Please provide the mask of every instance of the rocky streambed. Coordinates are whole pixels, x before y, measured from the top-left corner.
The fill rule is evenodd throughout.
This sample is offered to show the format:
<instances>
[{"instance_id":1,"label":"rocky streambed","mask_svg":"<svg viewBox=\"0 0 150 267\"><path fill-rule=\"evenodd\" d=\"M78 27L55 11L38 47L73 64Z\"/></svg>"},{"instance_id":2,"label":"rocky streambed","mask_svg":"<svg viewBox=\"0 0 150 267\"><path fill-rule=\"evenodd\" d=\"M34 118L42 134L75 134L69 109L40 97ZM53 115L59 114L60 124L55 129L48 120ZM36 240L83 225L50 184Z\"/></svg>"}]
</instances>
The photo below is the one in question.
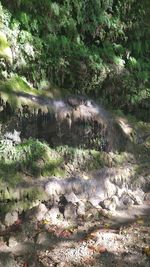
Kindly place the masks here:
<instances>
[{"instance_id":1,"label":"rocky streambed","mask_svg":"<svg viewBox=\"0 0 150 267\"><path fill-rule=\"evenodd\" d=\"M76 176L70 178L62 179L54 177L48 180L35 183L35 186L41 186L47 196L46 200L36 203L34 207L22 212L16 211L9 212L1 218L0 229L0 266L18 267L23 266L37 266L41 267L56 266L128 266L149 266L149 247L150 243L149 236L149 214L149 193L144 191L145 186L142 178L138 180L139 184L135 183L132 167L128 165L117 170L114 168L102 169L92 174L92 180L88 177Z\"/></svg>"},{"instance_id":2,"label":"rocky streambed","mask_svg":"<svg viewBox=\"0 0 150 267\"><path fill-rule=\"evenodd\" d=\"M19 267L24 266L39 267L58 266L110 266L114 267L118 265L121 266L149 266L150 261L149 254L149 244L150 246L149 232L150 222L148 202L139 206L132 206L128 209L117 212L109 212L104 209L98 209L86 202L84 213L76 214L75 207L71 202L67 203L63 214L60 212L62 207L55 207L49 208L49 203L45 202L20 215L12 225L8 226L1 224L0 237L0 266Z\"/></svg>"}]
</instances>

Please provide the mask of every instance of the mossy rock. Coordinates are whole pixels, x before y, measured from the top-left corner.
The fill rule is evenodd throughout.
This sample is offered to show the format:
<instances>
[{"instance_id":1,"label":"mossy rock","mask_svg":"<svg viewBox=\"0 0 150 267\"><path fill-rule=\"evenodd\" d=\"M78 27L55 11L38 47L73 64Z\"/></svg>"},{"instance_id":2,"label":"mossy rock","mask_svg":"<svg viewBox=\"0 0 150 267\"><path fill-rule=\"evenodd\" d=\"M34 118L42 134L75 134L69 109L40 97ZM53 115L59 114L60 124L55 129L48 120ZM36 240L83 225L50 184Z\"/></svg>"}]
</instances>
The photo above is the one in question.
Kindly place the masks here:
<instances>
[{"instance_id":1,"label":"mossy rock","mask_svg":"<svg viewBox=\"0 0 150 267\"><path fill-rule=\"evenodd\" d=\"M41 112L46 113L53 111L51 108L51 101L54 97L56 99L67 95L67 93L65 89L61 89L54 87L52 87L48 90L38 90L32 87L32 85L28 83L24 77L21 77L17 75L13 75L13 76L5 81L0 81L0 97L3 102L5 106L6 102L10 105L13 110L17 112L18 112L19 109L21 113L23 109L23 106L27 106L30 112L36 114L37 112L37 115L40 108Z\"/></svg>"},{"instance_id":2,"label":"mossy rock","mask_svg":"<svg viewBox=\"0 0 150 267\"><path fill-rule=\"evenodd\" d=\"M0 81L0 96L4 103L4 106L6 102L9 103L9 104L13 110L17 111L18 110L22 111L23 107L24 106L28 106L29 109L31 113L37 111L37 113L40 107L42 111L47 112L48 112L48 108L46 104L41 105L38 101L40 96L45 96L45 94L35 89L31 86L22 78L16 75L14 75L14 76L6 81Z\"/></svg>"}]
</instances>

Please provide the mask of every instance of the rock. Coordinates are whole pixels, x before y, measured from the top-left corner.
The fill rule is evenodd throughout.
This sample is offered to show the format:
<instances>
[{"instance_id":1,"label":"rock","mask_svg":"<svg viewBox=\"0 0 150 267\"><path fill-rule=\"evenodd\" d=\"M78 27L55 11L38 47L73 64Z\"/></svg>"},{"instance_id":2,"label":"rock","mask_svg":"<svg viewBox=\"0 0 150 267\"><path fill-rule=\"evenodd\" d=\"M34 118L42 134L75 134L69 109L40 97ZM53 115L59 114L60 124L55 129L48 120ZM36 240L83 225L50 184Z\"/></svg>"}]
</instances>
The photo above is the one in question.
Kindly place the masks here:
<instances>
[{"instance_id":1,"label":"rock","mask_svg":"<svg viewBox=\"0 0 150 267\"><path fill-rule=\"evenodd\" d=\"M77 214L80 216L84 216L85 214L85 205L81 200L79 203L78 201Z\"/></svg>"},{"instance_id":2,"label":"rock","mask_svg":"<svg viewBox=\"0 0 150 267\"><path fill-rule=\"evenodd\" d=\"M46 192L48 196L52 197L56 195L61 195L65 194L65 189L63 185L63 182L62 181L57 179L54 179L52 180L46 184L45 188L45 192Z\"/></svg>"},{"instance_id":3,"label":"rock","mask_svg":"<svg viewBox=\"0 0 150 267\"><path fill-rule=\"evenodd\" d=\"M150 201L150 192L146 193L145 192L144 200L149 201Z\"/></svg>"},{"instance_id":4,"label":"rock","mask_svg":"<svg viewBox=\"0 0 150 267\"><path fill-rule=\"evenodd\" d=\"M69 203L65 206L64 215L65 219L68 220L75 220L77 217L77 206L71 202L67 202Z\"/></svg>"},{"instance_id":5,"label":"rock","mask_svg":"<svg viewBox=\"0 0 150 267\"><path fill-rule=\"evenodd\" d=\"M65 197L68 202L71 202L75 204L75 203L79 202L79 198L72 192L69 194L65 194Z\"/></svg>"},{"instance_id":6,"label":"rock","mask_svg":"<svg viewBox=\"0 0 150 267\"><path fill-rule=\"evenodd\" d=\"M76 178L72 178L69 182L71 185L72 190L75 194L79 194L83 193L84 189L84 181L78 177Z\"/></svg>"},{"instance_id":7,"label":"rock","mask_svg":"<svg viewBox=\"0 0 150 267\"><path fill-rule=\"evenodd\" d=\"M36 219L39 221L43 220L46 213L47 211L48 213L48 210L44 204L42 203L41 202L37 208L37 213L35 215Z\"/></svg>"},{"instance_id":8,"label":"rock","mask_svg":"<svg viewBox=\"0 0 150 267\"><path fill-rule=\"evenodd\" d=\"M25 217L28 219L40 221L43 220L45 215L48 210L44 204L42 203L40 203L40 204L26 211Z\"/></svg>"},{"instance_id":9,"label":"rock","mask_svg":"<svg viewBox=\"0 0 150 267\"><path fill-rule=\"evenodd\" d=\"M16 238L12 236L9 238L9 245L7 245L11 248L12 248L18 245L18 242Z\"/></svg>"},{"instance_id":10,"label":"rock","mask_svg":"<svg viewBox=\"0 0 150 267\"><path fill-rule=\"evenodd\" d=\"M85 216L86 221L88 221L89 223L89 221L93 222L99 220L100 216L100 210L92 206L86 213Z\"/></svg>"},{"instance_id":11,"label":"rock","mask_svg":"<svg viewBox=\"0 0 150 267\"><path fill-rule=\"evenodd\" d=\"M134 197L133 201L135 205L140 205L144 202L143 201L140 196L134 196Z\"/></svg>"},{"instance_id":12,"label":"rock","mask_svg":"<svg viewBox=\"0 0 150 267\"><path fill-rule=\"evenodd\" d=\"M101 207L108 210L113 211L116 209L116 202L115 198L110 198L106 199L102 202L100 203Z\"/></svg>"},{"instance_id":13,"label":"rock","mask_svg":"<svg viewBox=\"0 0 150 267\"><path fill-rule=\"evenodd\" d=\"M127 194L129 193L124 193L121 198L121 206L124 207L122 206L126 207L124 206L128 207L134 204L134 202L132 198Z\"/></svg>"},{"instance_id":14,"label":"rock","mask_svg":"<svg viewBox=\"0 0 150 267\"><path fill-rule=\"evenodd\" d=\"M45 217L44 215L45 220L49 221L53 224L57 224L59 222L63 220L63 215L64 214L60 213L59 208L54 206L54 207L49 210L45 215Z\"/></svg>"},{"instance_id":15,"label":"rock","mask_svg":"<svg viewBox=\"0 0 150 267\"><path fill-rule=\"evenodd\" d=\"M89 198L89 202L95 207L99 208L100 207L99 204L101 202L101 198L100 198L97 196L93 197L91 197Z\"/></svg>"},{"instance_id":16,"label":"rock","mask_svg":"<svg viewBox=\"0 0 150 267\"><path fill-rule=\"evenodd\" d=\"M143 202L145 193L144 195L144 193L141 189L137 189L137 190L132 192L130 189L130 192L132 193L130 193L135 205L141 205Z\"/></svg>"},{"instance_id":17,"label":"rock","mask_svg":"<svg viewBox=\"0 0 150 267\"><path fill-rule=\"evenodd\" d=\"M12 211L14 212L9 212L5 215L4 224L7 226L9 226L15 223L18 219L18 212L16 211Z\"/></svg>"},{"instance_id":18,"label":"rock","mask_svg":"<svg viewBox=\"0 0 150 267\"><path fill-rule=\"evenodd\" d=\"M106 181L104 183L104 193L106 190L107 194L107 197L111 197L116 194L117 190L117 188L113 183L108 180L110 179L106 179Z\"/></svg>"},{"instance_id":19,"label":"rock","mask_svg":"<svg viewBox=\"0 0 150 267\"><path fill-rule=\"evenodd\" d=\"M14 132L6 132L4 135L4 136L7 140L11 140L12 142L16 144L20 144L21 143L21 139L20 136L21 132L19 132L14 129Z\"/></svg>"}]
</instances>

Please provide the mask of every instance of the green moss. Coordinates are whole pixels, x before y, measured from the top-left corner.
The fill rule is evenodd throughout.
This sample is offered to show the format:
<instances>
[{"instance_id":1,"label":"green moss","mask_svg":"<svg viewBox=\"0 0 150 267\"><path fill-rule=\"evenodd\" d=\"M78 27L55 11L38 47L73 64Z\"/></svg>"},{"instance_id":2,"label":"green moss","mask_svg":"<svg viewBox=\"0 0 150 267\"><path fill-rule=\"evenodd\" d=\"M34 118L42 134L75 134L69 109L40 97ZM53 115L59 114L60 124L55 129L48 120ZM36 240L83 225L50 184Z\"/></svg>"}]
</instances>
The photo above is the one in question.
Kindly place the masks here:
<instances>
[{"instance_id":1,"label":"green moss","mask_svg":"<svg viewBox=\"0 0 150 267\"><path fill-rule=\"evenodd\" d=\"M81 171L86 171L103 167L104 166L110 166L110 161L108 156L107 153L100 151L85 149L76 148L67 146L60 146L62 147L57 147L57 152L62 156L64 160L64 164L63 164L66 168L66 169L71 166L74 170Z\"/></svg>"},{"instance_id":2,"label":"green moss","mask_svg":"<svg viewBox=\"0 0 150 267\"><path fill-rule=\"evenodd\" d=\"M18 109L22 110L22 105L26 105L30 108L29 109L31 112L39 109L39 108L44 112L48 112L48 109L50 109L50 106L38 103L38 97L44 97L51 98L51 93L47 91L38 90L29 85L24 79L16 75L14 75L14 76L6 81L0 81L0 96L4 103L8 102L10 105L14 110Z\"/></svg>"},{"instance_id":3,"label":"green moss","mask_svg":"<svg viewBox=\"0 0 150 267\"><path fill-rule=\"evenodd\" d=\"M20 194L20 198L16 201L15 197L10 199L9 197L7 198L0 199L0 214L2 215L8 212L15 210L19 211L21 214L21 212L33 207L34 206L40 201L45 200L45 196L44 191L41 190L41 189L33 187L26 189L23 192L23 194ZM5 198L5 195L4 196Z\"/></svg>"},{"instance_id":4,"label":"green moss","mask_svg":"<svg viewBox=\"0 0 150 267\"><path fill-rule=\"evenodd\" d=\"M6 37L4 33L0 31L0 57L3 58L10 63L12 63L12 53L10 48Z\"/></svg>"},{"instance_id":5,"label":"green moss","mask_svg":"<svg viewBox=\"0 0 150 267\"><path fill-rule=\"evenodd\" d=\"M7 154L4 150L0 153L5 154L5 159L1 158L0 163L0 201L5 202L7 207L7 202L12 202L17 201L23 201L24 208L33 201L38 200L41 198L43 199L42 190L36 187L38 186L32 187L32 183L34 183L34 179L37 179L42 176L64 176L64 172L62 168L63 160L62 156L61 156L54 150L49 147L46 143L42 143L37 140L29 139L29 140L19 145L13 146L13 150L14 156L10 158L7 158Z\"/></svg>"},{"instance_id":6,"label":"green moss","mask_svg":"<svg viewBox=\"0 0 150 267\"><path fill-rule=\"evenodd\" d=\"M48 175L55 176L63 177L65 176L65 172L62 168L61 165L63 164L63 160L64 159L60 158L56 160L52 160L47 164L46 164L42 170L42 176L50 176Z\"/></svg>"}]
</instances>

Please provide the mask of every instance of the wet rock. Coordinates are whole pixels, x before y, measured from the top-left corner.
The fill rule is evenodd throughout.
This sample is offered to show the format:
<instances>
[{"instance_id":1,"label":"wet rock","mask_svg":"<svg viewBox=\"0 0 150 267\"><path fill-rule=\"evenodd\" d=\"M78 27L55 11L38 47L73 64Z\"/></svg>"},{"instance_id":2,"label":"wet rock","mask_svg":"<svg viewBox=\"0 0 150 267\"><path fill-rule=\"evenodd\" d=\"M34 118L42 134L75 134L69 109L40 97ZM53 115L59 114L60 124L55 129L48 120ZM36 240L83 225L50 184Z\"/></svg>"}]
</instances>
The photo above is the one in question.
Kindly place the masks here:
<instances>
[{"instance_id":1,"label":"wet rock","mask_svg":"<svg viewBox=\"0 0 150 267\"><path fill-rule=\"evenodd\" d=\"M18 212L16 211L12 211L14 212L9 212L5 215L4 224L7 226L9 226L15 223L18 219Z\"/></svg>"}]
</instances>

